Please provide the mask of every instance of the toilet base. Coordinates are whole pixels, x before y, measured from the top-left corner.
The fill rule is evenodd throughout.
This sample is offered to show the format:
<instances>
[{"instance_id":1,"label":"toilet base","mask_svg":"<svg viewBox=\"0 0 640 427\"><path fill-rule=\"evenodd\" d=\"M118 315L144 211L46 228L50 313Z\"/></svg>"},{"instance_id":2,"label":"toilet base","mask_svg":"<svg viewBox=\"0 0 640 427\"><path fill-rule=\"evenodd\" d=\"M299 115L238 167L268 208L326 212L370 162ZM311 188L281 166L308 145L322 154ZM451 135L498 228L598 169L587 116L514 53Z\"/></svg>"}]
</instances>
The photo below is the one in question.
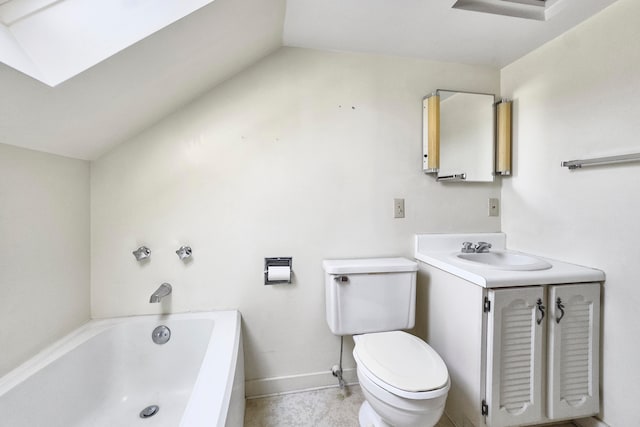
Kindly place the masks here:
<instances>
[{"instance_id":1,"label":"toilet base","mask_svg":"<svg viewBox=\"0 0 640 427\"><path fill-rule=\"evenodd\" d=\"M359 417L360 427L433 427L437 424L443 413L450 384L449 380L444 388L424 393L430 393L432 397L425 399L413 399L398 396L381 387L371 380L361 365L357 365L357 373L365 401L360 410Z\"/></svg>"},{"instance_id":2,"label":"toilet base","mask_svg":"<svg viewBox=\"0 0 640 427\"><path fill-rule=\"evenodd\" d=\"M383 420L373 409L366 399L361 406L359 412L359 423L360 427L393 427Z\"/></svg>"}]
</instances>

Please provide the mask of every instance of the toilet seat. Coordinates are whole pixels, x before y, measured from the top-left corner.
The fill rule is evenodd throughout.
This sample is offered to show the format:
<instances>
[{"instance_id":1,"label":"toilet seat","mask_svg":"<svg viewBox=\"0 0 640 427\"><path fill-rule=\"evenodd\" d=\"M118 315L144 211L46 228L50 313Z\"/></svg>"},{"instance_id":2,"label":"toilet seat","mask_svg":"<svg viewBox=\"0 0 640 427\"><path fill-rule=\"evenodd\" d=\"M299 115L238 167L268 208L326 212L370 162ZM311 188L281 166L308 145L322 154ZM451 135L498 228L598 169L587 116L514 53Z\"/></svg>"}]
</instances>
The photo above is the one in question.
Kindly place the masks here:
<instances>
[{"instance_id":1,"label":"toilet seat","mask_svg":"<svg viewBox=\"0 0 640 427\"><path fill-rule=\"evenodd\" d=\"M437 353L427 343L412 335L401 331L385 332L359 335L354 337L356 344L353 353L361 373L377 385L398 396L417 400L434 398L448 392L449 386L449 377L445 363Z\"/></svg>"}]
</instances>

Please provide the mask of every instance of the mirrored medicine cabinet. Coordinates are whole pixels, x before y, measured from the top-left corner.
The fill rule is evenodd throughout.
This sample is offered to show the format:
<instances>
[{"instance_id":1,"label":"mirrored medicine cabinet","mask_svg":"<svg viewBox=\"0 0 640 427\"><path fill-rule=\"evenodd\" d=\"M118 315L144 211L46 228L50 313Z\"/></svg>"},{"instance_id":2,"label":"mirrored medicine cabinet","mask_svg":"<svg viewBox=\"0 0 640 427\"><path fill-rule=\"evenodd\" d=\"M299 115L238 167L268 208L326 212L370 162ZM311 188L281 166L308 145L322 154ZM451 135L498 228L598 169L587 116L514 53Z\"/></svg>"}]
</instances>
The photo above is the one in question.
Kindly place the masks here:
<instances>
[{"instance_id":1,"label":"mirrored medicine cabinet","mask_svg":"<svg viewBox=\"0 0 640 427\"><path fill-rule=\"evenodd\" d=\"M511 102L503 100L496 103L495 96L490 94L445 90L439 89L423 99L423 166L425 173L435 175L438 181L469 182L492 182L495 175L510 175L511 163Z\"/></svg>"}]
</instances>

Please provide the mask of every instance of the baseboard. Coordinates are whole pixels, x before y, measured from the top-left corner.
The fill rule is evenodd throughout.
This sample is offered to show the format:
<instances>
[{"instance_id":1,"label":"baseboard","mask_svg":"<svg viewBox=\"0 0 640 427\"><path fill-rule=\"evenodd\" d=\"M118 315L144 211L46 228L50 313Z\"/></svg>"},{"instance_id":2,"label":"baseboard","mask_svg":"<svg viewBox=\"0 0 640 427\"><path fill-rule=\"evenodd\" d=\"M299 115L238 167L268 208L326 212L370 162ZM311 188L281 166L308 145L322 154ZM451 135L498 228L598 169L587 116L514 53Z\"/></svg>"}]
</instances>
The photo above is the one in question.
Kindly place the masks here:
<instances>
[{"instance_id":1,"label":"baseboard","mask_svg":"<svg viewBox=\"0 0 640 427\"><path fill-rule=\"evenodd\" d=\"M337 386L338 382L337 378L333 376L331 371L297 375L277 377L253 380L247 380L245 383L245 393L247 398L255 398L283 394L301 391ZM343 378L347 384L353 384L357 383L356 368L343 369Z\"/></svg>"},{"instance_id":2,"label":"baseboard","mask_svg":"<svg viewBox=\"0 0 640 427\"><path fill-rule=\"evenodd\" d=\"M607 424L593 417L589 417L591 418L585 418L574 420L573 419L573 423L577 425L579 427L609 427Z\"/></svg>"}]
</instances>

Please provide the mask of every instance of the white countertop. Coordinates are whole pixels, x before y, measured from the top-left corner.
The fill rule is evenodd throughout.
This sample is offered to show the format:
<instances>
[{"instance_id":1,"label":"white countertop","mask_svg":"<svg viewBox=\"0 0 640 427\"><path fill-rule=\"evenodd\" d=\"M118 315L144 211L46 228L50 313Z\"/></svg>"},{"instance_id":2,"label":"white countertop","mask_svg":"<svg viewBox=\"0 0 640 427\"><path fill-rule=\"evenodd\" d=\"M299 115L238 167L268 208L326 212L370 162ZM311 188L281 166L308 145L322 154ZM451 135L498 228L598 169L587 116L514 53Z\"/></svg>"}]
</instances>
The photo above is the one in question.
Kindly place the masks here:
<instances>
[{"instance_id":1,"label":"white countertop","mask_svg":"<svg viewBox=\"0 0 640 427\"><path fill-rule=\"evenodd\" d=\"M502 233L472 233L467 234L426 234L416 235L415 259L457 276L482 287L489 288L511 287L515 286L595 282L601 282L605 280L605 275L603 271L587 267L542 257L535 256L550 263L552 267L544 270L520 271L496 269L480 265L476 266L466 262L456 260L455 254L460 252L462 242L467 241L477 242L482 241L491 243L493 249L506 250L506 236ZM511 252L520 253L516 251Z\"/></svg>"}]
</instances>

